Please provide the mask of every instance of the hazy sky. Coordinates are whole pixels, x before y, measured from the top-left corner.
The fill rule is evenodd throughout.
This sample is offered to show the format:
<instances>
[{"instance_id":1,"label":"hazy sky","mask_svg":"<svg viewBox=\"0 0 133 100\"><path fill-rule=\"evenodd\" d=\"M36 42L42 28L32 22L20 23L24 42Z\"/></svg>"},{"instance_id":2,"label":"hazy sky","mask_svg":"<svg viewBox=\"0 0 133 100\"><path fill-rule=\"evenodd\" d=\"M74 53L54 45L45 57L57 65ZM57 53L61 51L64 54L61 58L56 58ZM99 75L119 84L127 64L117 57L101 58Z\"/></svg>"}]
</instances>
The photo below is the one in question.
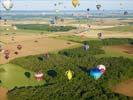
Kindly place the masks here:
<instances>
[{"instance_id":1,"label":"hazy sky","mask_svg":"<svg viewBox=\"0 0 133 100\"><path fill-rule=\"evenodd\" d=\"M92 10L96 10L96 4L100 4L102 5L102 9L109 10L119 10L123 8L123 9L128 10L133 10L133 0L79 0L80 4L80 6L76 8L73 8L72 3L71 5L71 0L12 0L12 1L14 4L14 6L12 10L54 10L58 8L58 9L63 10L87 10L85 9L90 8ZM59 3L57 2L63 2L63 5L61 5L57 7L54 6L55 3ZM122 3L122 6L120 6L120 3ZM3 7L2 8L3 10Z\"/></svg>"}]
</instances>

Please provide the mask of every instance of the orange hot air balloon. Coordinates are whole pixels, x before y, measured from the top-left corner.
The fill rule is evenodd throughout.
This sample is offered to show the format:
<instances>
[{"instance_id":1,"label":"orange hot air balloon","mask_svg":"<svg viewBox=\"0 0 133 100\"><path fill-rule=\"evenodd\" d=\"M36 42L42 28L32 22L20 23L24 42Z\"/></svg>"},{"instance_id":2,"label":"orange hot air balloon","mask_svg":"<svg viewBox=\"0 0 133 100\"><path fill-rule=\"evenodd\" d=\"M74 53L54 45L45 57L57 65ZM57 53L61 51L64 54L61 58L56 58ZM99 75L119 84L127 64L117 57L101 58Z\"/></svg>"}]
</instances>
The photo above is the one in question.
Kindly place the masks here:
<instances>
[{"instance_id":1,"label":"orange hot air balloon","mask_svg":"<svg viewBox=\"0 0 133 100\"><path fill-rule=\"evenodd\" d=\"M75 8L79 3L79 0L72 0L72 4Z\"/></svg>"}]
</instances>

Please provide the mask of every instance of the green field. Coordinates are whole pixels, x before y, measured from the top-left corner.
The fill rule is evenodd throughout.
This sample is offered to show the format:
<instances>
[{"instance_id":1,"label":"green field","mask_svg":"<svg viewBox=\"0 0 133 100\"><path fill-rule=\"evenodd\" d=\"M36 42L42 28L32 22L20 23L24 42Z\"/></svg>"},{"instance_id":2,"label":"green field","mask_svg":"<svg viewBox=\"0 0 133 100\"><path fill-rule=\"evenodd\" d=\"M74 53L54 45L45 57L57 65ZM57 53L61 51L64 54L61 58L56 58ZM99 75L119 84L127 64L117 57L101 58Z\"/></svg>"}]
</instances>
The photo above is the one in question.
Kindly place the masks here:
<instances>
[{"instance_id":1,"label":"green field","mask_svg":"<svg viewBox=\"0 0 133 100\"><path fill-rule=\"evenodd\" d=\"M133 40L131 39L117 39L111 38L113 39L95 40L88 40L84 42L89 43L90 47L91 47L88 51L84 51L82 47L80 47L69 49L62 50L55 54L50 54L48 59L42 59L43 55L38 55L19 58L12 60L10 63L20 66L21 66L25 69L33 71L39 70L41 69L44 74L47 81L47 85L45 85L34 87L30 87L16 88L9 92L8 95L9 100L44 100L42 99L51 100L65 100L78 100L132 100L133 98L132 97L128 97L120 94L114 93L111 88L120 82L121 82L132 78L133 74L133 66L132 68L133 63L133 59L129 59L131 58L125 55L117 54L119 52L108 52L108 48L107 50L102 47L117 45L128 44ZM95 80L88 74L90 69L97 66L97 65L102 64L107 67L106 74L102 76L99 80ZM65 76L65 72L70 69L74 72L74 76L72 80L68 81L67 77ZM80 43L84 43L83 41L81 42L80 40ZM32 66L33 67L28 67L28 66ZM116 53L117 55L114 54Z\"/></svg>"},{"instance_id":2,"label":"green field","mask_svg":"<svg viewBox=\"0 0 133 100\"><path fill-rule=\"evenodd\" d=\"M69 31L73 29L76 29L76 27L68 26L52 26L45 24L29 24L23 25L25 24L21 25L23 24L16 24L15 26L19 29L32 30L44 31L53 32L62 32Z\"/></svg>"},{"instance_id":3,"label":"green field","mask_svg":"<svg viewBox=\"0 0 133 100\"><path fill-rule=\"evenodd\" d=\"M28 35L37 34L35 35L40 34L47 34L51 33L47 31L43 31L39 30L41 31L37 30L31 30L19 29L15 30L11 27L0 27L0 30L2 34L8 35L12 35L15 34L13 35L17 34L21 34ZM8 28L10 30L5 30Z\"/></svg>"},{"instance_id":4,"label":"green field","mask_svg":"<svg viewBox=\"0 0 133 100\"><path fill-rule=\"evenodd\" d=\"M41 85L45 83L45 81L41 81L39 82L35 79L34 75L35 73L31 71L23 69L23 68L17 65L11 64L7 64L3 65L0 65L0 79L2 83L0 85L1 86L8 89L12 89L16 87L32 86L36 86ZM29 78L27 78L24 74L25 72L29 72L31 73L31 77Z\"/></svg>"},{"instance_id":5,"label":"green field","mask_svg":"<svg viewBox=\"0 0 133 100\"><path fill-rule=\"evenodd\" d=\"M133 25L133 22L128 22L129 25Z\"/></svg>"},{"instance_id":6,"label":"green field","mask_svg":"<svg viewBox=\"0 0 133 100\"><path fill-rule=\"evenodd\" d=\"M129 25L130 26L120 26L111 28L101 29L107 31L112 31L125 32L133 32L133 26Z\"/></svg>"},{"instance_id":7,"label":"green field","mask_svg":"<svg viewBox=\"0 0 133 100\"><path fill-rule=\"evenodd\" d=\"M108 47L103 47L103 49L105 52L105 54L96 55L96 57L100 57L98 58L105 57L122 57L120 56L128 58L133 59L133 55L131 54L125 53L122 51L112 49L114 48Z\"/></svg>"},{"instance_id":8,"label":"green field","mask_svg":"<svg viewBox=\"0 0 133 100\"><path fill-rule=\"evenodd\" d=\"M65 40L71 41L74 42L80 42L80 43L86 40L89 40L89 38L81 38L80 36L70 35L61 35L59 36L53 36L52 38L60 39ZM93 40L92 38L91 40ZM96 40L96 39L95 38L95 40Z\"/></svg>"},{"instance_id":9,"label":"green field","mask_svg":"<svg viewBox=\"0 0 133 100\"><path fill-rule=\"evenodd\" d=\"M78 19L80 20L76 19L75 21L69 23L72 24L89 24L87 23L92 24L97 21L93 19Z\"/></svg>"},{"instance_id":10,"label":"green field","mask_svg":"<svg viewBox=\"0 0 133 100\"><path fill-rule=\"evenodd\" d=\"M69 26L50 26L46 24L25 24L27 25L22 24L18 24L14 26L18 27L17 28L17 30L14 30L13 27L9 26L3 27L5 26L0 27L0 29L1 33L6 35L10 35L13 34L11 35L16 34L23 34L27 35L36 34L37 35L38 34L43 35L44 34L48 34L56 32L64 32L69 31L77 28Z\"/></svg>"}]
</instances>

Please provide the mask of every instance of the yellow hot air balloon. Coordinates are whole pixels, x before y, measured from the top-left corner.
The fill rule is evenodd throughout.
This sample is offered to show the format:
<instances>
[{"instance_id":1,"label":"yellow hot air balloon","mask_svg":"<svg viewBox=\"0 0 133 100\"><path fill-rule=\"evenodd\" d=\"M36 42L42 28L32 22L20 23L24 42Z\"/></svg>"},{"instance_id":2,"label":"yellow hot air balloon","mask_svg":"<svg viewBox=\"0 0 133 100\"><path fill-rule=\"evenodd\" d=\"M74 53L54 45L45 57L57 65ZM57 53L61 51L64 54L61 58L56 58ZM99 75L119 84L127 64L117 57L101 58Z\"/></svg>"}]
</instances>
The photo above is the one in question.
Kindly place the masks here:
<instances>
[{"instance_id":1,"label":"yellow hot air balloon","mask_svg":"<svg viewBox=\"0 0 133 100\"><path fill-rule=\"evenodd\" d=\"M70 70L68 70L68 72L67 70L65 74L67 75L69 81L70 80L73 78L74 72Z\"/></svg>"},{"instance_id":2,"label":"yellow hot air balloon","mask_svg":"<svg viewBox=\"0 0 133 100\"><path fill-rule=\"evenodd\" d=\"M72 4L75 8L79 3L79 0L72 0Z\"/></svg>"}]
</instances>

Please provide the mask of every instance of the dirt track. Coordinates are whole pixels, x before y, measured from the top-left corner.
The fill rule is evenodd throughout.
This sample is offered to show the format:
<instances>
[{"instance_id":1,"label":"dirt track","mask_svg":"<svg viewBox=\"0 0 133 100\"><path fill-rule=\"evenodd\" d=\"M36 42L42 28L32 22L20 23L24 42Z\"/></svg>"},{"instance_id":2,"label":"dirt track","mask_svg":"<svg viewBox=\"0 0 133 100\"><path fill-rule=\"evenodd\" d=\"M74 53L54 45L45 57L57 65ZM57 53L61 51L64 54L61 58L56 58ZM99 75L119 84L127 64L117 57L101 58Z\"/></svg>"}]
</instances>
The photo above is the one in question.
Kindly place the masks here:
<instances>
[{"instance_id":1,"label":"dirt track","mask_svg":"<svg viewBox=\"0 0 133 100\"><path fill-rule=\"evenodd\" d=\"M118 93L128 96L133 97L133 79L131 80L129 80L121 83L114 87L114 91L117 93Z\"/></svg>"},{"instance_id":2,"label":"dirt track","mask_svg":"<svg viewBox=\"0 0 133 100\"><path fill-rule=\"evenodd\" d=\"M0 87L0 100L7 100L6 95L8 91L7 89L3 88Z\"/></svg>"},{"instance_id":3,"label":"dirt track","mask_svg":"<svg viewBox=\"0 0 133 100\"><path fill-rule=\"evenodd\" d=\"M112 48L116 50L121 51L126 53L131 54L133 55L133 45L118 45L116 46L109 46Z\"/></svg>"}]
</instances>

